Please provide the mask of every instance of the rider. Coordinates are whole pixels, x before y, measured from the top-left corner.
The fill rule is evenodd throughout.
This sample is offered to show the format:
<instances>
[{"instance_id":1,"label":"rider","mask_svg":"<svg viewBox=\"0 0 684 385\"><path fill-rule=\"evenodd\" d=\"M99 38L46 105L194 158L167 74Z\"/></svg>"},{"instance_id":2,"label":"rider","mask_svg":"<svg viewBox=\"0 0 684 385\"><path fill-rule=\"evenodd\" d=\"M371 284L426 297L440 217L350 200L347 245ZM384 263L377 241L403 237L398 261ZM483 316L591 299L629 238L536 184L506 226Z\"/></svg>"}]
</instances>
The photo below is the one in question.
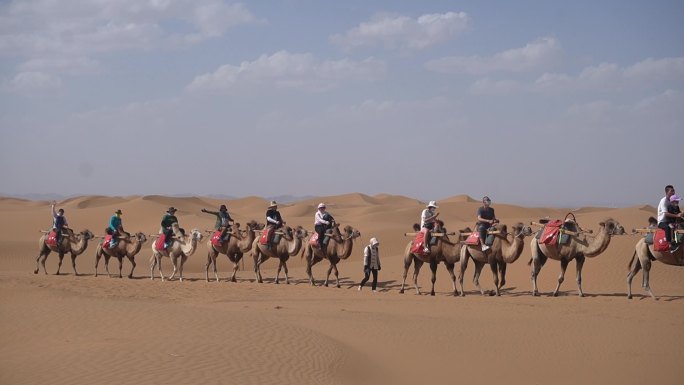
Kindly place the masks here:
<instances>
[{"instance_id":1,"label":"rider","mask_svg":"<svg viewBox=\"0 0 684 385\"><path fill-rule=\"evenodd\" d=\"M482 243L482 251L487 251L490 247L485 244L485 242L487 235L487 230L493 225L499 222L495 215L494 209L490 207L491 201L488 196L484 196L482 199L483 206L479 207L477 211L477 226L479 233L480 239Z\"/></svg>"},{"instance_id":2,"label":"rider","mask_svg":"<svg viewBox=\"0 0 684 385\"><path fill-rule=\"evenodd\" d=\"M682 213L676 214L671 213L669 209L671 204L670 199L675 193L675 188L671 185L667 185L665 188L665 196L660 200L657 211L658 228L664 229L665 233L667 242L672 242L672 234L670 230L670 223L674 223L678 218L683 218Z\"/></svg>"},{"instance_id":3,"label":"rider","mask_svg":"<svg viewBox=\"0 0 684 385\"><path fill-rule=\"evenodd\" d=\"M161 225L162 231L165 236L165 242L164 247L167 248L171 243L174 232L172 228L173 223L178 224L178 218L174 215L177 210L173 207L169 207L169 208L162 218Z\"/></svg>"},{"instance_id":4,"label":"rider","mask_svg":"<svg viewBox=\"0 0 684 385\"><path fill-rule=\"evenodd\" d=\"M271 201L266 212L266 218L267 226L270 230L268 236L267 247L270 247L275 235L275 231L283 226L285 222L283 220L280 213L277 209L277 201Z\"/></svg>"},{"instance_id":5,"label":"rider","mask_svg":"<svg viewBox=\"0 0 684 385\"><path fill-rule=\"evenodd\" d=\"M436 201L430 201L426 207L421 214L421 230L425 228L424 247L424 251L426 254L430 252L431 230L435 227L436 218L440 215L434 211L439 207L436 205Z\"/></svg>"},{"instance_id":6,"label":"rider","mask_svg":"<svg viewBox=\"0 0 684 385\"><path fill-rule=\"evenodd\" d=\"M68 223L66 218L64 215L64 210L65 209L61 208L57 211L55 211L56 201L53 201L51 207L52 214L53 218L53 224L52 228L56 233L57 246L61 243L63 229L68 229Z\"/></svg>"},{"instance_id":7,"label":"rider","mask_svg":"<svg viewBox=\"0 0 684 385\"><path fill-rule=\"evenodd\" d=\"M233 219L229 216L226 205L222 204L220 207L218 212L211 211L204 209L200 210L203 212L215 215L217 219L215 224L214 229L221 232L221 242L226 241L229 236L228 231L234 223Z\"/></svg>"},{"instance_id":8,"label":"rider","mask_svg":"<svg viewBox=\"0 0 684 385\"><path fill-rule=\"evenodd\" d=\"M317 208L317 212L315 214L315 230L318 235L318 241L320 249L324 251L324 236L326 231L332 227L335 221L333 217L326 211L326 206L324 203L320 203Z\"/></svg>"},{"instance_id":9,"label":"rider","mask_svg":"<svg viewBox=\"0 0 684 385\"><path fill-rule=\"evenodd\" d=\"M112 216L110 219L108 228L107 230L112 234L112 238L110 242L110 248L114 247L117 243L120 236L124 233L127 237L131 235L123 230L122 221L121 217L122 212L119 208Z\"/></svg>"},{"instance_id":10,"label":"rider","mask_svg":"<svg viewBox=\"0 0 684 385\"><path fill-rule=\"evenodd\" d=\"M682 222L681 209L680 211L679 203L681 199L678 195L674 194L670 198L670 204L668 207L668 212L678 216L671 221L670 226L672 235L671 252L676 252L680 245L677 241L677 236L676 231L679 227Z\"/></svg>"}]
</instances>

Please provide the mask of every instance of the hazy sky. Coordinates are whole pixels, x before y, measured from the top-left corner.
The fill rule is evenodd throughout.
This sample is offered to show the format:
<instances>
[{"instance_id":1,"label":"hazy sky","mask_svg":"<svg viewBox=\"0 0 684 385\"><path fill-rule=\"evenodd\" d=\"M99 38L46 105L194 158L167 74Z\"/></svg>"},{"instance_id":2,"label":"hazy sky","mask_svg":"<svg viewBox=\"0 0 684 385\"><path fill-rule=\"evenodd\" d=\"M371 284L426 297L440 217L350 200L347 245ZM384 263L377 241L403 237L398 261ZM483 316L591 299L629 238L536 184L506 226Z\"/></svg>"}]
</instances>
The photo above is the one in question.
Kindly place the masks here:
<instances>
[{"instance_id":1,"label":"hazy sky","mask_svg":"<svg viewBox=\"0 0 684 385\"><path fill-rule=\"evenodd\" d=\"M341 1L101 0L0 1L0 192L10 194L37 193L129 195L139 194L332 195L350 192L399 194L427 200L460 194L489 195L495 201L533 206L614 205L657 204L669 182L684 192L681 160L684 128L684 1Z\"/></svg>"}]
</instances>

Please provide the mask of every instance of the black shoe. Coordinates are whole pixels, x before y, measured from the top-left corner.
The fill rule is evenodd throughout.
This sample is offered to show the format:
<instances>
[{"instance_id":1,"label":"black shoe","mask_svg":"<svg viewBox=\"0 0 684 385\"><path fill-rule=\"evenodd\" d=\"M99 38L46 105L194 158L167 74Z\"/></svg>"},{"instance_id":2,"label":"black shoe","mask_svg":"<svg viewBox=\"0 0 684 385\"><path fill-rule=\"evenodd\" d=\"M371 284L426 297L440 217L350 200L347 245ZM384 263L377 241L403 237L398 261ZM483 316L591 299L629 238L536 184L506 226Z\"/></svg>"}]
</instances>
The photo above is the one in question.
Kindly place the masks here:
<instances>
[{"instance_id":1,"label":"black shoe","mask_svg":"<svg viewBox=\"0 0 684 385\"><path fill-rule=\"evenodd\" d=\"M680 246L679 245L678 243L677 245L671 246L670 251L672 253L673 253L677 252Z\"/></svg>"}]
</instances>

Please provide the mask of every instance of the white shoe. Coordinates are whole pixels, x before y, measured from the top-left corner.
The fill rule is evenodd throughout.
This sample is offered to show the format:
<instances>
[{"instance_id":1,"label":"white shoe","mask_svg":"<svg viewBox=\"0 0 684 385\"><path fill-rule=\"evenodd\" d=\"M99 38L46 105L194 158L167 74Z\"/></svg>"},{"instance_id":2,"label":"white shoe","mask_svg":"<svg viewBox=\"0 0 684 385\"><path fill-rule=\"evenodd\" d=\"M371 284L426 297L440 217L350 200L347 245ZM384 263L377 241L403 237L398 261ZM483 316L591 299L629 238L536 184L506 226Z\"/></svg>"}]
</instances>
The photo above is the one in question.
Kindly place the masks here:
<instances>
[{"instance_id":1,"label":"white shoe","mask_svg":"<svg viewBox=\"0 0 684 385\"><path fill-rule=\"evenodd\" d=\"M358 289L358 291L361 291L362 290L362 286L359 286Z\"/></svg>"},{"instance_id":2,"label":"white shoe","mask_svg":"<svg viewBox=\"0 0 684 385\"><path fill-rule=\"evenodd\" d=\"M485 245L483 245L481 249L482 249L483 252L489 250L490 248L489 246Z\"/></svg>"},{"instance_id":3,"label":"white shoe","mask_svg":"<svg viewBox=\"0 0 684 385\"><path fill-rule=\"evenodd\" d=\"M374 293L378 292L376 290L372 290L373 294Z\"/></svg>"}]
</instances>

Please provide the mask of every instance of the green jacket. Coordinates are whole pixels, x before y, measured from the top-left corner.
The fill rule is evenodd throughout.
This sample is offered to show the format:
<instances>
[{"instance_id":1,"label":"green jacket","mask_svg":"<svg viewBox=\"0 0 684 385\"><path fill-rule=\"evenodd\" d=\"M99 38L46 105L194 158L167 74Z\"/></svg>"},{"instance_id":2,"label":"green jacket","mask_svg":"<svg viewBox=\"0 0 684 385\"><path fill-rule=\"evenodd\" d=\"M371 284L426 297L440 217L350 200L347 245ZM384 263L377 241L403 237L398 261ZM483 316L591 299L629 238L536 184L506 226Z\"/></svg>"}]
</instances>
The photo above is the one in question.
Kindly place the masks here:
<instances>
[{"instance_id":1,"label":"green jacket","mask_svg":"<svg viewBox=\"0 0 684 385\"><path fill-rule=\"evenodd\" d=\"M178 220L176 216L166 213L163 217L161 223L161 227L163 228L167 228L171 227L173 223L178 223Z\"/></svg>"}]
</instances>

